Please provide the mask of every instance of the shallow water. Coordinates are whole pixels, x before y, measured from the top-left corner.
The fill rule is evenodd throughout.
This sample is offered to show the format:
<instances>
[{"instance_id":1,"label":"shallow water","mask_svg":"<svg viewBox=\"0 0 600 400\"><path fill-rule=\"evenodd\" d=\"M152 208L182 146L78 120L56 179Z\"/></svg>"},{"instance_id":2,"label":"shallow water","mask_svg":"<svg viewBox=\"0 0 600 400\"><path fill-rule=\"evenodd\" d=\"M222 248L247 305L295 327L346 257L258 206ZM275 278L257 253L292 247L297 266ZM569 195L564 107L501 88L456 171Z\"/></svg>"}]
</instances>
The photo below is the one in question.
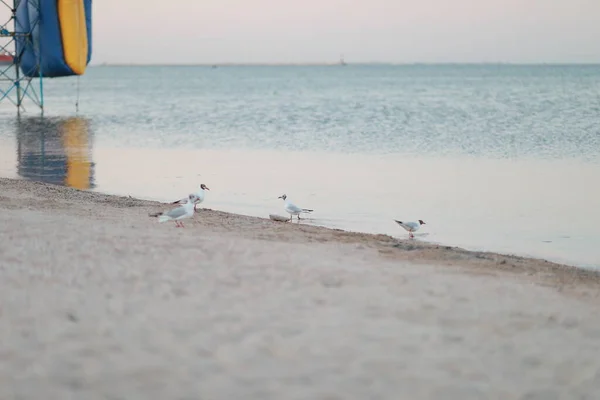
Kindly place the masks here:
<instances>
[{"instance_id":1,"label":"shallow water","mask_svg":"<svg viewBox=\"0 0 600 400\"><path fill-rule=\"evenodd\" d=\"M36 118L32 108L19 119L6 103L0 103L0 176L21 177L111 193L122 194L168 201L184 196L203 182L210 188L205 207L258 216L284 212L278 196L285 193L299 206L316 209L305 223L406 237L406 233L395 225L393 219L423 219L426 223L416 240L533 256L588 267L600 267L600 189L600 67L428 66L353 66L342 67L112 67L92 68L80 81L80 112L75 115L76 79L46 81L46 118Z\"/></svg>"}]
</instances>

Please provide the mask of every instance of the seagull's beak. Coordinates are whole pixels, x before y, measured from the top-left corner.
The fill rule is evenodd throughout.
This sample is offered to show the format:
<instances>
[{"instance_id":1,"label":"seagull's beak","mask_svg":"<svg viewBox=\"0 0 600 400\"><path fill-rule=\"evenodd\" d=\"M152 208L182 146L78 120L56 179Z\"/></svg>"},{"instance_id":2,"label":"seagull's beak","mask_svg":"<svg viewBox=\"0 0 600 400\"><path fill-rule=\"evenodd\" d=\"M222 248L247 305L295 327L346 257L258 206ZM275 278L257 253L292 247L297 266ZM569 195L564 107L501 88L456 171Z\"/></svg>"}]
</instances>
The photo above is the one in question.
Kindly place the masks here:
<instances>
[{"instance_id":1,"label":"seagull's beak","mask_svg":"<svg viewBox=\"0 0 600 400\"><path fill-rule=\"evenodd\" d=\"M205 186L205 189L210 191L210 189L209 188Z\"/></svg>"}]
</instances>

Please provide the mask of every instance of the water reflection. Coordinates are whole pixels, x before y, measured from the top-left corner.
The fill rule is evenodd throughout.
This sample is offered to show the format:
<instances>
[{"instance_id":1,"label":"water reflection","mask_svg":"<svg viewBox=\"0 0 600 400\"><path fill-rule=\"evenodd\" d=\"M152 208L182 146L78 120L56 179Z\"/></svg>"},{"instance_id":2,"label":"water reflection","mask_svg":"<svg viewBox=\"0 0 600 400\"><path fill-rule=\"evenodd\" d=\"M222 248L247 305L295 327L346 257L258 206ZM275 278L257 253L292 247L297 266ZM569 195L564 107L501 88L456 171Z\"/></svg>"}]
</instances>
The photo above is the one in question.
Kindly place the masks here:
<instances>
[{"instance_id":1,"label":"water reflection","mask_svg":"<svg viewBox=\"0 0 600 400\"><path fill-rule=\"evenodd\" d=\"M21 177L37 181L67 186L79 189L90 189L95 187L94 178L94 165L91 154L93 134L89 120L80 117L58 118L36 117L32 118L21 118L16 122L17 144L17 172Z\"/></svg>"}]
</instances>

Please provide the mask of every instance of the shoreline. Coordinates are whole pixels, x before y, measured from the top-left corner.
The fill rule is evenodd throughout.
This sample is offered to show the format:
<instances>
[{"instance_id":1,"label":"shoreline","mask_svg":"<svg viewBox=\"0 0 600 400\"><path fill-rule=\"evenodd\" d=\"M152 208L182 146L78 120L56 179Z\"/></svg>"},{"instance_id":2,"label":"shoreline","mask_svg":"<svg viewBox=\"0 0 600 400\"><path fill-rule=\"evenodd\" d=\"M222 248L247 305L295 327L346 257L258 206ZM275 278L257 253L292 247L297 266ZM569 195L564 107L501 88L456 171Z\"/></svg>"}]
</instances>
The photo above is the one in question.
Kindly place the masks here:
<instances>
[{"instance_id":1,"label":"shoreline","mask_svg":"<svg viewBox=\"0 0 600 400\"><path fill-rule=\"evenodd\" d=\"M377 234L331 228L303 223L278 222L270 220L268 216L262 217L238 214L201 207L203 209L196 214L192 223L188 229L193 229L197 223L213 229L215 233L231 233L242 227L260 231L256 239L277 242L311 242L339 244L349 244L374 250L383 259L452 267L479 273L509 273L527 277L529 282L559 288L561 291L579 285L600 289L600 270L559 263L539 258L498 253L490 251L479 251L467 250L460 247L394 237L386 234ZM0 193L12 190L24 195L43 196L49 192L58 194L65 202L79 201L84 205L111 205L117 209L127 208L140 210L139 217L141 221L155 223L147 214L172 208L168 203L156 201L83 190L40 182L8 178L0 178ZM24 200L24 204L31 208L36 209L34 202ZM6 197L0 196L0 209L4 208ZM63 208L56 204L57 211Z\"/></svg>"}]
</instances>

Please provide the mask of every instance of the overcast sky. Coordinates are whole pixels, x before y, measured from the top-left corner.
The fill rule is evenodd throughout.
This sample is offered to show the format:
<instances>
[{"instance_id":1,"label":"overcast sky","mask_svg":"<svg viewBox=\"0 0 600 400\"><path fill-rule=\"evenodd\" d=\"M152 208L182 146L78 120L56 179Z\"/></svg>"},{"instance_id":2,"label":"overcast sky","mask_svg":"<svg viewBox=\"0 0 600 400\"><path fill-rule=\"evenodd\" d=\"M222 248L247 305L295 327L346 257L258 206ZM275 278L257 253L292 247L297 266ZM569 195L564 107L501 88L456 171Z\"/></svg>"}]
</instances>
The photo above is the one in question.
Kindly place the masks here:
<instances>
[{"instance_id":1,"label":"overcast sky","mask_svg":"<svg viewBox=\"0 0 600 400\"><path fill-rule=\"evenodd\" d=\"M104 0L93 2L94 14L93 39L94 48L93 63L208 63L231 62L336 62L343 53L347 62L542 62L600 62L600 0L294 0Z\"/></svg>"}]
</instances>

